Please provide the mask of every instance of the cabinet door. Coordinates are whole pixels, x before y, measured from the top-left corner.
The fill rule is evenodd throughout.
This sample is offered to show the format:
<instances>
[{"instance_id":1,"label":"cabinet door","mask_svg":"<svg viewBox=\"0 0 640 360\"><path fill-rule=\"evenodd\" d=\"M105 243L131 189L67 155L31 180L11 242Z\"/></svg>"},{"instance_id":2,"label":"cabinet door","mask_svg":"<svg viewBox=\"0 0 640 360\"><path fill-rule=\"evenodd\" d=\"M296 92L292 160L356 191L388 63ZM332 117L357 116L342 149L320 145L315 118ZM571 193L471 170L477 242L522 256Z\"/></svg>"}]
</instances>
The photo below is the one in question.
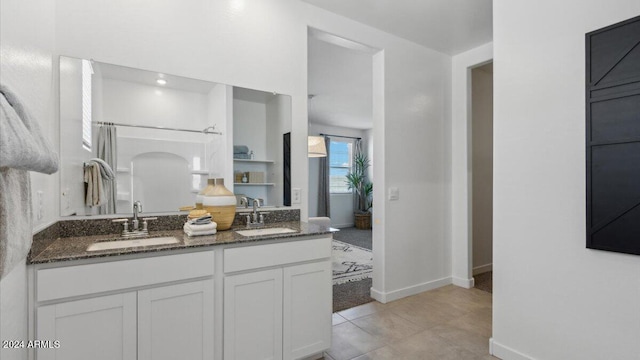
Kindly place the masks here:
<instances>
[{"instance_id":1,"label":"cabinet door","mask_svg":"<svg viewBox=\"0 0 640 360\"><path fill-rule=\"evenodd\" d=\"M225 277L224 289L224 360L249 360L282 359L282 269L273 269Z\"/></svg>"},{"instance_id":2,"label":"cabinet door","mask_svg":"<svg viewBox=\"0 0 640 360\"><path fill-rule=\"evenodd\" d=\"M214 316L213 279L205 280L138 291L138 360L162 360L185 359L196 360L213 359L214 341Z\"/></svg>"},{"instance_id":3,"label":"cabinet door","mask_svg":"<svg viewBox=\"0 0 640 360\"><path fill-rule=\"evenodd\" d=\"M283 345L283 356L284 360L304 358L330 348L331 343L332 293L331 273L331 261L324 261L315 263L301 265L284 268L283 300L284 304Z\"/></svg>"},{"instance_id":4,"label":"cabinet door","mask_svg":"<svg viewBox=\"0 0 640 360\"><path fill-rule=\"evenodd\" d=\"M88 359L97 360L136 360L136 293L126 293L68 302L39 307L37 311L37 320L36 339L43 340L60 341L60 347L56 349L37 349L37 360L84 360Z\"/></svg>"}]
</instances>

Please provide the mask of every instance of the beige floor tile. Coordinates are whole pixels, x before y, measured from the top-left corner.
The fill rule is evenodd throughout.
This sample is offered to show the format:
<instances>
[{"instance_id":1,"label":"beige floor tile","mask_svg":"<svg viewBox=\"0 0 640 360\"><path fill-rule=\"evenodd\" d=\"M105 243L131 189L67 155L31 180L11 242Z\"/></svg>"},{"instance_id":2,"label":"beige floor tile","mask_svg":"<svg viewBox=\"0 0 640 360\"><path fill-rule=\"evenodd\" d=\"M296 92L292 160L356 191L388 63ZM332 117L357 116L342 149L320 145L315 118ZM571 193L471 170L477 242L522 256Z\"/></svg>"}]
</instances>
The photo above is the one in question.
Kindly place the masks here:
<instances>
[{"instance_id":1,"label":"beige floor tile","mask_svg":"<svg viewBox=\"0 0 640 360\"><path fill-rule=\"evenodd\" d=\"M425 329L432 327L445 324L454 319L469 313L455 306L432 300L425 300L423 299L419 301L409 302L404 304L395 306L388 310Z\"/></svg>"},{"instance_id":2,"label":"beige floor tile","mask_svg":"<svg viewBox=\"0 0 640 360\"><path fill-rule=\"evenodd\" d=\"M395 360L402 359L402 355L397 353L394 349L388 346L383 347L368 353L355 358L352 360Z\"/></svg>"},{"instance_id":3,"label":"beige floor tile","mask_svg":"<svg viewBox=\"0 0 640 360\"><path fill-rule=\"evenodd\" d=\"M479 334L448 325L444 325L442 326L437 326L430 329L439 336L445 339L452 344L466 349L480 356L489 355L489 337L479 335Z\"/></svg>"},{"instance_id":4,"label":"beige floor tile","mask_svg":"<svg viewBox=\"0 0 640 360\"><path fill-rule=\"evenodd\" d=\"M348 320L353 320L365 316L370 315L377 312L382 311L386 308L386 305L376 301L368 303L349 309L337 313Z\"/></svg>"},{"instance_id":5,"label":"beige floor tile","mask_svg":"<svg viewBox=\"0 0 640 360\"><path fill-rule=\"evenodd\" d=\"M423 328L392 312L393 311L386 310L353 320L351 322L362 329L371 334L380 336L389 344L402 340L423 330Z\"/></svg>"},{"instance_id":6,"label":"beige floor tile","mask_svg":"<svg viewBox=\"0 0 640 360\"><path fill-rule=\"evenodd\" d=\"M425 330L405 340L392 345L391 346L397 355L397 359L422 360L477 360L478 355L466 349L451 343L430 330Z\"/></svg>"},{"instance_id":7,"label":"beige floor tile","mask_svg":"<svg viewBox=\"0 0 640 360\"><path fill-rule=\"evenodd\" d=\"M344 317L340 316L338 313L333 313L332 316L332 325L334 326L343 323L347 321Z\"/></svg>"},{"instance_id":8,"label":"beige floor tile","mask_svg":"<svg viewBox=\"0 0 640 360\"><path fill-rule=\"evenodd\" d=\"M398 341L390 346L398 353L407 356L417 353L427 352L436 353L442 352L453 345L451 344L431 330L424 330L401 341Z\"/></svg>"},{"instance_id":9,"label":"beige floor tile","mask_svg":"<svg viewBox=\"0 0 640 360\"><path fill-rule=\"evenodd\" d=\"M491 316L482 311L474 311L461 316L450 320L447 325L455 327L481 336L488 339L492 336L492 327Z\"/></svg>"},{"instance_id":10,"label":"beige floor tile","mask_svg":"<svg viewBox=\"0 0 640 360\"><path fill-rule=\"evenodd\" d=\"M329 355L325 352L324 354L323 352L323 357L320 359L318 360L336 360L334 359Z\"/></svg>"},{"instance_id":11,"label":"beige floor tile","mask_svg":"<svg viewBox=\"0 0 640 360\"><path fill-rule=\"evenodd\" d=\"M368 360L406 359L411 360L485 360L496 359L488 354L489 348L488 342L492 332L491 326L492 316L492 294L475 289L464 289L451 285L384 304L373 302L334 314L333 319L334 324L333 345L325 358L329 360L341 360L345 359Z\"/></svg>"},{"instance_id":12,"label":"beige floor tile","mask_svg":"<svg viewBox=\"0 0 640 360\"><path fill-rule=\"evenodd\" d=\"M346 360L354 358L384 346L385 342L381 337L372 335L349 322L333 326L332 343L332 347L326 352L335 360Z\"/></svg>"}]
</instances>

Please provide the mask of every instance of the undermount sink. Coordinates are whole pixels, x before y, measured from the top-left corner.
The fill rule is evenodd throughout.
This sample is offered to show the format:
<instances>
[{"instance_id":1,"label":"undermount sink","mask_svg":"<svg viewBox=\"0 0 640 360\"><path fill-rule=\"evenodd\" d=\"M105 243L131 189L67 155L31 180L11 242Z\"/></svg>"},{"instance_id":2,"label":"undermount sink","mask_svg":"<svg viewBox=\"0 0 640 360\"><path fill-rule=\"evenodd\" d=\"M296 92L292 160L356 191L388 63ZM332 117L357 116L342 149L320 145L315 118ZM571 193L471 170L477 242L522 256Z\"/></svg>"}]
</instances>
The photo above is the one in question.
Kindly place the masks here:
<instances>
[{"instance_id":1,"label":"undermount sink","mask_svg":"<svg viewBox=\"0 0 640 360\"><path fill-rule=\"evenodd\" d=\"M156 237L154 238L141 238L125 240L117 240L109 241L97 242L91 245L87 249L87 251L92 251L109 250L126 248L135 247L148 246L159 245L174 244L179 242L178 238L172 237Z\"/></svg>"},{"instance_id":2,"label":"undermount sink","mask_svg":"<svg viewBox=\"0 0 640 360\"><path fill-rule=\"evenodd\" d=\"M247 230L240 230L235 232L241 235L249 237L250 236L271 235L276 234L293 233L298 231L288 228L276 227L278 228L263 228Z\"/></svg>"}]
</instances>

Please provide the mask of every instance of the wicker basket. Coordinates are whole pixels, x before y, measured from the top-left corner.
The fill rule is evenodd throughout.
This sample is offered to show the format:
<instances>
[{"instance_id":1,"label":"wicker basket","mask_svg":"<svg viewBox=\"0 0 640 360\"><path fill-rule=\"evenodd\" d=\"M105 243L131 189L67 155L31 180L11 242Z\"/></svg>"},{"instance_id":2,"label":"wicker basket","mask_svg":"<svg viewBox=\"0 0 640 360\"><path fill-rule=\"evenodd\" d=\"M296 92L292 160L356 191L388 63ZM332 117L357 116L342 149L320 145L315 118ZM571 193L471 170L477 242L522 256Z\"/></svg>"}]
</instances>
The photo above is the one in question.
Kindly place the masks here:
<instances>
[{"instance_id":1,"label":"wicker basket","mask_svg":"<svg viewBox=\"0 0 640 360\"><path fill-rule=\"evenodd\" d=\"M355 223L355 227L358 229L371 229L371 213L354 213Z\"/></svg>"}]
</instances>

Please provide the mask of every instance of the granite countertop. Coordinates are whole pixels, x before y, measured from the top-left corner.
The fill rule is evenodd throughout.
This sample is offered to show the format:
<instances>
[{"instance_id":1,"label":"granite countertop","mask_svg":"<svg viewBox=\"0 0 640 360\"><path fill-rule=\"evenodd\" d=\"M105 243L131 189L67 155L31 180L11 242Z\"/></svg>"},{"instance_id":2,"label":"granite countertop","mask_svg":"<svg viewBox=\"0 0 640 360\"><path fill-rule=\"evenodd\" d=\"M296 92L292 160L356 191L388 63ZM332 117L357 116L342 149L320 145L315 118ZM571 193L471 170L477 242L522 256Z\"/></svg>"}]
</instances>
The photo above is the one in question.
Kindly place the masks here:
<instances>
[{"instance_id":1,"label":"granite countertop","mask_svg":"<svg viewBox=\"0 0 640 360\"><path fill-rule=\"evenodd\" d=\"M162 245L133 247L117 249L86 252L87 247L96 242L115 240L129 240L120 237L120 234L112 234L70 237L60 237L54 240L49 239L47 246L37 251L32 251L27 260L27 264L51 263L92 258L99 258L123 255L164 251L196 247L201 247L252 242L281 238L292 238L313 235L329 234L331 229L313 224L297 221L289 221L287 222L278 222L267 224L264 228L284 227L296 230L296 232L266 235L250 236L249 237L238 234L235 230L247 230L246 226L235 226L231 229L217 232L216 235L189 237L181 230L164 230L152 231L147 238L170 236L176 237L179 241L178 243Z\"/></svg>"}]
</instances>

